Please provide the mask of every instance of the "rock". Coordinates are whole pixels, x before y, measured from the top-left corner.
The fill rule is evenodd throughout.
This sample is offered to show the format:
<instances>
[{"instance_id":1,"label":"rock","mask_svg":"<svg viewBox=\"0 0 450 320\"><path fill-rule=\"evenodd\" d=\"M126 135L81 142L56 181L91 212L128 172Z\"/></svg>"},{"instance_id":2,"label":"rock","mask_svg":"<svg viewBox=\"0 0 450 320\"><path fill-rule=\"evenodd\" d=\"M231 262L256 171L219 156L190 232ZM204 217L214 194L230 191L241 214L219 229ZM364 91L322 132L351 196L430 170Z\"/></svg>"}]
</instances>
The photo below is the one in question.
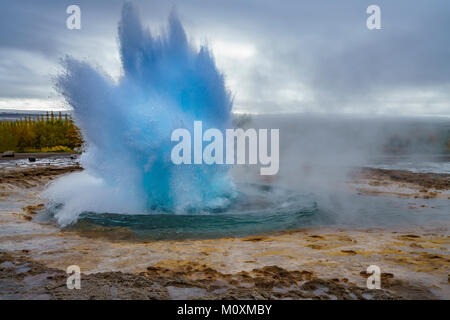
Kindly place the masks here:
<instances>
[{"instance_id":1,"label":"rock","mask_svg":"<svg viewBox=\"0 0 450 320\"><path fill-rule=\"evenodd\" d=\"M28 214L32 214L30 215L38 214L36 213L44 208L44 204L42 203L40 204L34 205L30 205L23 208L22 209Z\"/></svg>"},{"instance_id":2,"label":"rock","mask_svg":"<svg viewBox=\"0 0 450 320\"><path fill-rule=\"evenodd\" d=\"M30 157L28 158L29 162L35 162L36 160L36 158L34 157Z\"/></svg>"},{"instance_id":3,"label":"rock","mask_svg":"<svg viewBox=\"0 0 450 320\"><path fill-rule=\"evenodd\" d=\"M14 151L6 151L2 153L2 157L14 157L15 155Z\"/></svg>"},{"instance_id":4,"label":"rock","mask_svg":"<svg viewBox=\"0 0 450 320\"><path fill-rule=\"evenodd\" d=\"M349 255L355 255L358 253L353 250L341 250L341 252Z\"/></svg>"}]
</instances>

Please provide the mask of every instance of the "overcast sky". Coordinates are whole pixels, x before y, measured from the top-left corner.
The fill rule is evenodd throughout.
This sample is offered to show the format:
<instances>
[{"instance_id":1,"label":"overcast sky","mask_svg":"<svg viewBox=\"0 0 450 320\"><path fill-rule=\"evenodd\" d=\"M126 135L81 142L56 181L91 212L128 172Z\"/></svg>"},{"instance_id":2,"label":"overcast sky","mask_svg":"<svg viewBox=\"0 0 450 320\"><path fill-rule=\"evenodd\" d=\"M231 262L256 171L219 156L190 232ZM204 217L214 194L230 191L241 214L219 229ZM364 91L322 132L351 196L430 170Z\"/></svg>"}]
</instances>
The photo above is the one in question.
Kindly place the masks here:
<instances>
[{"instance_id":1,"label":"overcast sky","mask_svg":"<svg viewBox=\"0 0 450 320\"><path fill-rule=\"evenodd\" d=\"M171 8L175 7L190 39L197 45L207 42L212 47L218 66L225 74L227 84L235 96L234 112L268 113L305 112L358 114L433 115L450 116L450 1L446 0L370 0L270 0L191 0L169 1L155 0L143 1L135 0L144 24L157 34L165 25ZM60 71L59 60L67 54L88 61L119 80L121 70L117 40L117 26L123 1L107 0L71 1L61 0L2 0L0 6L0 109L59 109L64 106L53 87L53 78ZM66 25L66 7L75 3L81 7L81 30L67 30ZM370 30L366 27L367 7L375 3L381 7L381 30Z\"/></svg>"}]
</instances>

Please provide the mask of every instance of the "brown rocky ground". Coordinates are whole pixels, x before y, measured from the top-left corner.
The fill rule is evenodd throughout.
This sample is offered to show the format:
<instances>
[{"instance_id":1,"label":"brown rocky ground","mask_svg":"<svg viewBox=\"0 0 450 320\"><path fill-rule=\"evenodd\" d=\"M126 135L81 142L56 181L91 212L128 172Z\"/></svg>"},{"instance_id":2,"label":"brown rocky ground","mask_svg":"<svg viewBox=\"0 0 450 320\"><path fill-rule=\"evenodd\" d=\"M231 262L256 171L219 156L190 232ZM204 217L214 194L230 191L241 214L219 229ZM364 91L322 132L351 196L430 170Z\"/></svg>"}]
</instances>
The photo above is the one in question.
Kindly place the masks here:
<instances>
[{"instance_id":1,"label":"brown rocky ground","mask_svg":"<svg viewBox=\"0 0 450 320\"><path fill-rule=\"evenodd\" d=\"M393 181L416 184L425 188L431 188L439 190L445 190L450 189L450 174L424 173L413 173L408 171L400 170L391 170L368 168L363 168L360 172L367 177L377 180L384 180L388 179Z\"/></svg>"},{"instance_id":2,"label":"brown rocky ground","mask_svg":"<svg viewBox=\"0 0 450 320\"><path fill-rule=\"evenodd\" d=\"M35 187L46 183L60 175L76 171L80 171L83 169L77 165L75 166L60 167L52 166L33 167L27 168L7 168L0 170L0 185L4 185L2 186L9 185L16 186L26 188Z\"/></svg>"},{"instance_id":3,"label":"brown rocky ground","mask_svg":"<svg viewBox=\"0 0 450 320\"><path fill-rule=\"evenodd\" d=\"M407 197L427 199L434 198L443 198L450 199L450 174L424 173L413 173L408 171L396 170L391 170L368 168L364 168L359 170L355 170L351 177L351 182L355 190L362 193L374 195L379 194L383 194Z\"/></svg>"},{"instance_id":4,"label":"brown rocky ground","mask_svg":"<svg viewBox=\"0 0 450 320\"><path fill-rule=\"evenodd\" d=\"M164 241L137 241L132 231L125 228L96 228L79 232L72 230L61 230L55 225L36 222L35 214L44 207L38 196L48 182L60 175L82 169L76 166L62 168L46 166L45 167L7 169L0 170L0 236L0 299L237 299L449 299L450 241L447 224L399 229L367 229L363 230L328 228L312 228L259 236L202 240ZM355 182L358 188L370 188L370 183L386 185L408 184L407 190L414 190L408 196L419 194L424 185L416 184L411 174L405 174L405 181L398 180L401 175L368 170L360 173ZM74 264L79 265L82 271L81 290L69 290L66 286L66 267ZM373 264L379 265L382 271L381 290L366 289L367 267ZM430 189L445 185L440 177L428 176Z\"/></svg>"},{"instance_id":5,"label":"brown rocky ground","mask_svg":"<svg viewBox=\"0 0 450 320\"><path fill-rule=\"evenodd\" d=\"M242 271L236 274L223 274L205 265L192 262L178 264L174 269L151 265L146 271L135 274L119 272L104 272L81 275L81 290L67 289L67 274L61 270L47 267L17 254L0 252L0 286L2 299L192 299L401 299L402 297L390 291L404 291L409 298L429 299L434 297L427 290L412 287L399 280L393 280L392 274L381 274L386 289L376 290L361 288L350 282L346 278L320 279L311 271L288 271L275 265L254 269L249 272Z\"/></svg>"}]
</instances>

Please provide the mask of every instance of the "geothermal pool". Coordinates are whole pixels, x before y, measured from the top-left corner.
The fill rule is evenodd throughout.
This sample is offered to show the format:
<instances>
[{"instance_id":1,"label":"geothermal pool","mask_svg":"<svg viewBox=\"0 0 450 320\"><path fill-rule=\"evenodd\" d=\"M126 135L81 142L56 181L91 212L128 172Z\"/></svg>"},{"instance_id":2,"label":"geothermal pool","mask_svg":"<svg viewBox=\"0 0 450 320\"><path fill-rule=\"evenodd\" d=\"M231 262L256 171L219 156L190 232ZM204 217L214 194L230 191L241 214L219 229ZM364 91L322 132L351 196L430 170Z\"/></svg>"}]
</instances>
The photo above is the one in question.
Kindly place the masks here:
<instances>
[{"instance_id":1,"label":"geothermal pool","mask_svg":"<svg viewBox=\"0 0 450 320\"><path fill-rule=\"evenodd\" d=\"M447 198L437 198L432 200L432 206L429 199L412 199L408 197L394 197L390 194L373 196L343 191L330 196L316 195L312 193L301 193L269 185L247 184L238 186L238 190L244 190L226 210L210 211L178 214L156 211L142 214L85 212L81 213L75 223L65 227L63 229L81 232L98 231L104 232L118 230L128 230L133 234L133 238L140 241L156 240L208 239L271 234L284 231L295 230L311 227L365 228L417 227L449 221L450 204ZM36 221L46 223L55 223L54 208L43 211L36 217Z\"/></svg>"},{"instance_id":2,"label":"geothermal pool","mask_svg":"<svg viewBox=\"0 0 450 320\"><path fill-rule=\"evenodd\" d=\"M196 211L177 214L161 211L157 209L140 214L97 212L84 212L80 214L76 223L67 227L70 229L82 231L98 226L107 227L123 227L133 231L137 239L192 239L215 238L234 236L241 236L287 230L309 225L320 219L318 213L318 208L313 196L309 194L304 194L268 185L248 184L237 185L238 194L227 208L211 209L200 212ZM39 216L40 221L51 221L58 212L58 208L49 208Z\"/></svg>"},{"instance_id":3,"label":"geothermal pool","mask_svg":"<svg viewBox=\"0 0 450 320\"><path fill-rule=\"evenodd\" d=\"M325 208L311 202L309 207L302 202L295 204L299 207L290 209L270 208L258 212L224 213L185 215L155 214L143 215L83 213L76 224L68 228L80 231L98 226L107 227L125 227L132 231L138 240L170 240L193 239L206 239L230 237L239 237L266 234L283 231L295 230L310 227L348 227L359 228L405 226L419 226L423 224L431 224L449 220L448 212L450 208L447 200L438 200L434 202L434 207L420 210L408 210L408 205L411 201L407 199L393 199L389 197L380 197L375 200L368 195L365 199L355 198L361 206L367 205L365 211L351 212L341 212Z\"/></svg>"}]
</instances>

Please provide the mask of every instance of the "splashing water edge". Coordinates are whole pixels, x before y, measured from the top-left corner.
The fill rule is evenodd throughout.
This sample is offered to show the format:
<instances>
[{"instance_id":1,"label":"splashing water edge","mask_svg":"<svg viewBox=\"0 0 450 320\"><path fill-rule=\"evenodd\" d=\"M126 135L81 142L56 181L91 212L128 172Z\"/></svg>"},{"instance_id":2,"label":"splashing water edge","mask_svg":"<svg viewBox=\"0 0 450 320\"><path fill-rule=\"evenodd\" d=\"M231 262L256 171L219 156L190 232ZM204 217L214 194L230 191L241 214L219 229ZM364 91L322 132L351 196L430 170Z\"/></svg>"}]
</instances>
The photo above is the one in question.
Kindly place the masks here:
<instances>
[{"instance_id":1,"label":"splashing water edge","mask_svg":"<svg viewBox=\"0 0 450 320\"><path fill-rule=\"evenodd\" d=\"M214 166L174 165L170 159L171 146L170 137L173 130L181 127L192 131L193 120L202 120L204 128L216 128L223 131L231 124L232 97L225 85L223 75L218 71L213 57L207 46L201 46L198 50L189 44L185 31L175 13L170 14L166 32L157 37L142 25L136 10L132 4L126 3L123 7L118 32L123 75L117 84L108 77L85 62L66 57L63 61L64 72L57 77L56 88L74 110L74 116L87 142L87 149L80 159L85 172L71 174L52 183L43 195L50 203L59 204L60 208L55 214L58 224L65 226L75 222L83 212L142 214L156 212L184 213L228 207L236 194L236 188L228 173L230 166Z\"/></svg>"}]
</instances>

